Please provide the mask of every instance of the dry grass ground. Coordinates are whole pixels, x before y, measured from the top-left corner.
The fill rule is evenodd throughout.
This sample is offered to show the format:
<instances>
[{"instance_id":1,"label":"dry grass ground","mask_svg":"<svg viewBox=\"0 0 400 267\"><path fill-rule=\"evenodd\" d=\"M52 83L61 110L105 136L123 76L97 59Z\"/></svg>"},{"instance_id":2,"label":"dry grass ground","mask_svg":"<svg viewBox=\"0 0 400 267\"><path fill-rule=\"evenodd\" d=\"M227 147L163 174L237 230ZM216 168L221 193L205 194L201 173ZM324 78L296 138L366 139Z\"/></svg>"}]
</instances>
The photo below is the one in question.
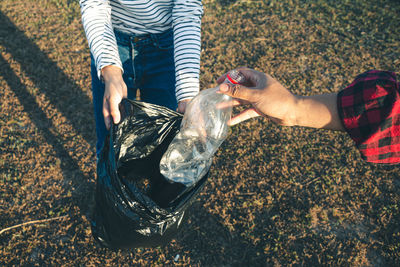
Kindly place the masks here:
<instances>
[{"instance_id":1,"label":"dry grass ground","mask_svg":"<svg viewBox=\"0 0 400 267\"><path fill-rule=\"evenodd\" d=\"M88 219L93 201L92 197L95 183L95 139L89 73L90 58L80 19L78 2L69 0L1 0L0 5L0 185L0 229L35 220L57 218L51 221L26 225L0 234L0 265L32 266L133 265L202 265L206 266L255 265L279 266L294 265L400 266L400 187L399 168L371 165L362 161L352 142L345 134L301 128L286 128L270 124L262 119L255 119L232 128L229 137L218 152L207 185L191 208L187 224L175 240L165 247L127 251L111 251L100 247L92 240ZM231 68L244 65L268 72L296 93L308 94L338 91L348 85L356 75L370 69L400 70L400 3L396 0L313 1L287 0L256 1L244 0L204 0L205 14L203 20L201 80L202 88L214 86L217 77Z\"/></svg>"}]
</instances>

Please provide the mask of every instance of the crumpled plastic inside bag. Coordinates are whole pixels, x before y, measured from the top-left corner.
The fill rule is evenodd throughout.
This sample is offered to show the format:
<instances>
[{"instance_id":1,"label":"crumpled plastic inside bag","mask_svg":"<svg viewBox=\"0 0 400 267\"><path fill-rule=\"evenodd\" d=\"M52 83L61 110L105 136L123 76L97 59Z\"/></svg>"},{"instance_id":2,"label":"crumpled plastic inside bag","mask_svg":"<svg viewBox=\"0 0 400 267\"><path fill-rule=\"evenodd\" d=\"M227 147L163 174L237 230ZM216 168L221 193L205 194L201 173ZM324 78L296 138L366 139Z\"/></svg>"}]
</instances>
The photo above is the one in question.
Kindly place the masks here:
<instances>
[{"instance_id":1,"label":"crumpled plastic inside bag","mask_svg":"<svg viewBox=\"0 0 400 267\"><path fill-rule=\"evenodd\" d=\"M217 93L218 88L212 88L210 89L202 90L188 105L183 119L181 125L181 130L172 141L160 162L160 171L162 175L170 181L180 183L186 186L192 186L208 172L211 166L213 155L226 138L228 134L228 128L227 121L231 118L232 107L224 108L218 108L219 103L228 102L233 98L223 94Z\"/></svg>"}]
</instances>

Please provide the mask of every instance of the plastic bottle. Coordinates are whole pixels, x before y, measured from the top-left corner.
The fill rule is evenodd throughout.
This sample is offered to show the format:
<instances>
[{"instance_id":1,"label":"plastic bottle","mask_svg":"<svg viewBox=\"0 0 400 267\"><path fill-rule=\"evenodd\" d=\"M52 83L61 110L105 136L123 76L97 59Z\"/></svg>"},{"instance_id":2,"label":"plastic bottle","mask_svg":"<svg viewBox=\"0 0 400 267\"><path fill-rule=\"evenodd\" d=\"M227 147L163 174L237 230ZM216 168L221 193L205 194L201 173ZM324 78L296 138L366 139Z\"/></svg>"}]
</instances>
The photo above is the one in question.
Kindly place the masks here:
<instances>
[{"instance_id":1,"label":"plastic bottle","mask_svg":"<svg viewBox=\"0 0 400 267\"><path fill-rule=\"evenodd\" d=\"M183 184L188 187L194 184L204 176L211 167L213 155L228 135L228 127L227 123L231 116L232 108L217 108L217 104L232 101L231 97L227 95L216 93L219 87L203 90L189 103L182 121L180 131L171 142L167 150L164 154L160 162L160 173L167 179L171 181ZM234 84L240 83L245 79L240 72L234 70L229 72L224 82Z\"/></svg>"}]
</instances>

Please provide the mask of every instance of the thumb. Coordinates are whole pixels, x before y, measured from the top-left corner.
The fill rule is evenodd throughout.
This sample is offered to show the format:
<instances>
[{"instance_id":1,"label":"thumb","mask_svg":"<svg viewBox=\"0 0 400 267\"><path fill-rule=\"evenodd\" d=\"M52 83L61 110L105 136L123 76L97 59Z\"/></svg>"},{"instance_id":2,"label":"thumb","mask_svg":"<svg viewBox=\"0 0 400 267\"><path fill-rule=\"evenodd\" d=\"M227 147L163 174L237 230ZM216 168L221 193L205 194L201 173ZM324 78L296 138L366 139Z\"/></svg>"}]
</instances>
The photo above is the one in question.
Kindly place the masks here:
<instances>
[{"instance_id":1,"label":"thumb","mask_svg":"<svg viewBox=\"0 0 400 267\"><path fill-rule=\"evenodd\" d=\"M219 92L230 96L237 99L246 101L251 102L256 99L257 95L257 91L255 90L239 84L232 84L224 83L219 86Z\"/></svg>"}]
</instances>

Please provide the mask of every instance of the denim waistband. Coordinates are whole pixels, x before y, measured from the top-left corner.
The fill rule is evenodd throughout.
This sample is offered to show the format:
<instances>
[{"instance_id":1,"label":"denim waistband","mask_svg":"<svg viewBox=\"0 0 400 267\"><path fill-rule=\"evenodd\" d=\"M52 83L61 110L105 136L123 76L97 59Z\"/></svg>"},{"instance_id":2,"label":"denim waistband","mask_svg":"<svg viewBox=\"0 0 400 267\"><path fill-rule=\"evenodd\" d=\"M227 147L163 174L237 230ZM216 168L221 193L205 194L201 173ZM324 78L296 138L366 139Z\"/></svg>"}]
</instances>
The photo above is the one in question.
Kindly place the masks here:
<instances>
[{"instance_id":1,"label":"denim waistband","mask_svg":"<svg viewBox=\"0 0 400 267\"><path fill-rule=\"evenodd\" d=\"M161 39L166 38L173 34L173 32L172 28L160 33L149 33L151 34L138 35L121 31L116 29L114 29L115 36L118 44L128 45L132 43L140 45L144 45L150 43L156 42Z\"/></svg>"}]
</instances>

